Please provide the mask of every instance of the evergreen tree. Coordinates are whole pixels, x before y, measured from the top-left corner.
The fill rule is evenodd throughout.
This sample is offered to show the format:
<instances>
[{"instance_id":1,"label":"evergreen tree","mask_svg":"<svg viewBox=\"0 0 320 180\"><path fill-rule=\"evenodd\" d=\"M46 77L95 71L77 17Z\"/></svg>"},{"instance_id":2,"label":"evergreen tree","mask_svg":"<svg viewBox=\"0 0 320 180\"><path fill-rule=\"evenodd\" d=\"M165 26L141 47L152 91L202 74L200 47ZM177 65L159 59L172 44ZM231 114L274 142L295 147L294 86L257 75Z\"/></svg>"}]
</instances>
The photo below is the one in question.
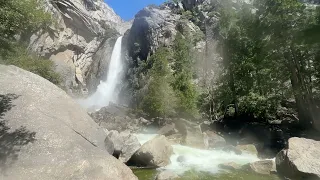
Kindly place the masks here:
<instances>
[{"instance_id":1,"label":"evergreen tree","mask_svg":"<svg viewBox=\"0 0 320 180\"><path fill-rule=\"evenodd\" d=\"M171 74L169 69L168 62L169 52L167 48L159 48L156 53L151 56L149 61L151 61L153 65L149 72L150 76L150 83L149 81L147 92L143 98L141 106L143 111L147 113L152 117L165 117L173 115L175 112L176 99L174 93L170 84Z\"/></svg>"},{"instance_id":2,"label":"evergreen tree","mask_svg":"<svg viewBox=\"0 0 320 180\"><path fill-rule=\"evenodd\" d=\"M178 32L175 39L173 47L173 56L174 62L172 67L173 71L174 81L172 82L172 86L174 90L177 95L178 100L178 107L177 111L183 116L190 117L197 115L197 109L196 105L197 101L197 94L195 86L192 81L193 77L193 62L191 56L191 51L190 46L192 43L187 41L182 34Z\"/></svg>"}]
</instances>

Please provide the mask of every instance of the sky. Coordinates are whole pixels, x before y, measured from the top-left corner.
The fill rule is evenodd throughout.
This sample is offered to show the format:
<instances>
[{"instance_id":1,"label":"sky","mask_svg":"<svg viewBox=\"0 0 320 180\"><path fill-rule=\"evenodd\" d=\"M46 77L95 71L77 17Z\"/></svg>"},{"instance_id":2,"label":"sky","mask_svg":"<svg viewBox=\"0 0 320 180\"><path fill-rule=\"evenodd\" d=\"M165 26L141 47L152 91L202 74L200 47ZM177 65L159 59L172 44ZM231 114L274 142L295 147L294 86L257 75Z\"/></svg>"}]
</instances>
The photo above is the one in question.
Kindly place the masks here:
<instances>
[{"instance_id":1,"label":"sky","mask_svg":"<svg viewBox=\"0 0 320 180\"><path fill-rule=\"evenodd\" d=\"M113 8L116 13L123 19L125 20L129 20L133 19L135 14L140 10L148 5L152 4L156 4L158 5L166 1L164 0L105 0L105 1L109 6Z\"/></svg>"}]
</instances>

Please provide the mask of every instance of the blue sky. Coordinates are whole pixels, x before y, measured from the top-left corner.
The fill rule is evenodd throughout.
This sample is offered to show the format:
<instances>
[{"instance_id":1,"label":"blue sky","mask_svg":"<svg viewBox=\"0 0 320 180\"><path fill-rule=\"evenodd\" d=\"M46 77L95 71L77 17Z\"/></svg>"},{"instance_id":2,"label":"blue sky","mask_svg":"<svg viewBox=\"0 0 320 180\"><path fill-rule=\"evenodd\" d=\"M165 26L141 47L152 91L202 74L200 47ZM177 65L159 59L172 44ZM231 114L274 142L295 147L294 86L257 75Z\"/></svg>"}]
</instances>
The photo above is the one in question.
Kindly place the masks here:
<instances>
[{"instance_id":1,"label":"blue sky","mask_svg":"<svg viewBox=\"0 0 320 180\"><path fill-rule=\"evenodd\" d=\"M135 14L140 10L146 6L152 4L156 4L158 5L164 2L166 0L105 0L106 3L113 8L116 13L122 17L122 19L127 20L133 19Z\"/></svg>"}]
</instances>

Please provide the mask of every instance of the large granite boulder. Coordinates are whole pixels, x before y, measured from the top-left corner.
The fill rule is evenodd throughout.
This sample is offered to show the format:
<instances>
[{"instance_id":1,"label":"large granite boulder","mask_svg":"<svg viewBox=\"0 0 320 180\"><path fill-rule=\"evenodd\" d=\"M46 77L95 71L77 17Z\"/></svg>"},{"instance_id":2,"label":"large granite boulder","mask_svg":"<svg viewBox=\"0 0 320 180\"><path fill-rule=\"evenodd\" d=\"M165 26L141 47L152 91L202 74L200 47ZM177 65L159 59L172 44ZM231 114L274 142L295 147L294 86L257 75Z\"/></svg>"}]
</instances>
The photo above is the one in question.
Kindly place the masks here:
<instances>
[{"instance_id":1,"label":"large granite boulder","mask_svg":"<svg viewBox=\"0 0 320 180\"><path fill-rule=\"evenodd\" d=\"M258 152L255 146L256 145L251 144L247 144L245 145L237 145L236 148L242 151L243 152L244 152L255 155L257 156L258 154Z\"/></svg>"},{"instance_id":2,"label":"large granite boulder","mask_svg":"<svg viewBox=\"0 0 320 180\"><path fill-rule=\"evenodd\" d=\"M128 132L123 132L119 133L118 131L113 130L109 132L108 137L113 143L114 145L114 151L113 155L118 158L119 158L120 161L126 163L131 157L141 146L136 136L133 135Z\"/></svg>"},{"instance_id":3,"label":"large granite boulder","mask_svg":"<svg viewBox=\"0 0 320 180\"><path fill-rule=\"evenodd\" d=\"M283 150L277 154L276 159L276 164L277 172L282 175L288 178L297 179L307 179L309 180L320 179L320 141L310 140L312 139L299 138L295 137L289 139L288 144L288 148Z\"/></svg>"},{"instance_id":4,"label":"large granite boulder","mask_svg":"<svg viewBox=\"0 0 320 180\"><path fill-rule=\"evenodd\" d=\"M271 174L275 172L276 172L276 168L275 161L273 160L260 160L262 161L258 161L244 165L242 168L243 169L248 171L253 172L260 174L267 174L265 175Z\"/></svg>"},{"instance_id":5,"label":"large granite boulder","mask_svg":"<svg viewBox=\"0 0 320 180\"><path fill-rule=\"evenodd\" d=\"M14 66L6 66L0 65L0 171L0 180L22 180L26 179L39 180L74 179L103 180L108 179L137 180L131 170L107 152L104 142L107 134L88 116L86 111L82 108L62 90L53 84L37 75L31 73Z\"/></svg>"},{"instance_id":6,"label":"large granite boulder","mask_svg":"<svg viewBox=\"0 0 320 180\"><path fill-rule=\"evenodd\" d=\"M212 149L225 147L226 146L226 142L224 138L215 133L211 131L207 131L203 133L204 137L205 148L208 149Z\"/></svg>"},{"instance_id":7,"label":"large granite boulder","mask_svg":"<svg viewBox=\"0 0 320 180\"><path fill-rule=\"evenodd\" d=\"M160 135L162 136L158 136L142 145L142 147L134 154L130 160L131 163L138 166L157 167L163 167L171 163L170 158L173 153L173 149L171 145L165 137L166 136Z\"/></svg>"}]
</instances>

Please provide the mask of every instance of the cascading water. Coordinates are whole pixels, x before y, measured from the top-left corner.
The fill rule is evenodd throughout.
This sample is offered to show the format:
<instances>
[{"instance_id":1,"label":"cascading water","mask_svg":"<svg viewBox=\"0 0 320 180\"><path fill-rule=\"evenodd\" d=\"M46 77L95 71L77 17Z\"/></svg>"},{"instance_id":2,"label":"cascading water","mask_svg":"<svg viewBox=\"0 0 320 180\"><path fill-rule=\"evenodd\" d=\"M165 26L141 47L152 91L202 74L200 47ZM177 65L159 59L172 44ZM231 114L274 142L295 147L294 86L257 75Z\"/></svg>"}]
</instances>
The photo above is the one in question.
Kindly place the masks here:
<instances>
[{"instance_id":1,"label":"cascading water","mask_svg":"<svg viewBox=\"0 0 320 180\"><path fill-rule=\"evenodd\" d=\"M121 76L121 72L123 71L123 64L121 60L121 55L122 37L119 37L116 42L113 50L109 67L107 75L107 80L105 81L100 81L100 83L98 87L97 88L96 92L86 99L80 100L80 104L85 107L88 108L92 108L99 109L102 107L106 106L110 103L108 102L116 101L117 99L117 95L115 92L117 84L120 80Z\"/></svg>"},{"instance_id":2,"label":"cascading water","mask_svg":"<svg viewBox=\"0 0 320 180\"><path fill-rule=\"evenodd\" d=\"M180 145L172 145L174 153L170 158L171 164L167 166L162 168L163 169L169 170L181 175L185 172L191 170L195 170L199 172L206 172L214 174L219 173L220 169L217 165L224 163L234 162L238 164L243 165L247 163L254 162L260 160L255 156L250 154L244 153L241 155L237 155L231 152L225 152L221 150L203 150L189 147ZM135 134L141 145L148 141L154 138L158 134ZM181 159L178 157L182 157Z\"/></svg>"}]
</instances>

